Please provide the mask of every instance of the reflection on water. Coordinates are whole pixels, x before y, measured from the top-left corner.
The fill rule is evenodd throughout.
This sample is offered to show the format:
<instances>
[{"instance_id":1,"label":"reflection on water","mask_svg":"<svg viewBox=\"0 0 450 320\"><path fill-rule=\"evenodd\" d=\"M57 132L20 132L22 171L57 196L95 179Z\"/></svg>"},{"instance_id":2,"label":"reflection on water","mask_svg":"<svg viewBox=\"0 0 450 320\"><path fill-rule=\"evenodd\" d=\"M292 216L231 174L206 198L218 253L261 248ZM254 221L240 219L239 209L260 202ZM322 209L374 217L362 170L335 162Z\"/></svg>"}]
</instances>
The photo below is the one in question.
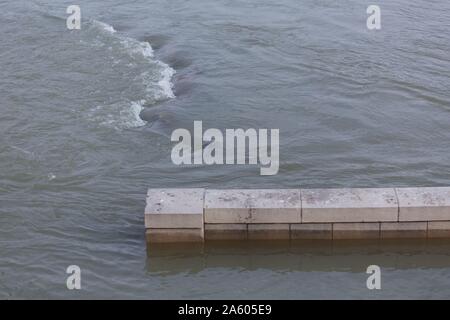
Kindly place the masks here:
<instances>
[{"instance_id":1,"label":"reflection on water","mask_svg":"<svg viewBox=\"0 0 450 320\"><path fill-rule=\"evenodd\" d=\"M152 246L148 248L146 270L147 279L160 279L161 285L155 294L159 297L177 297L185 299L207 298L214 299L388 299L408 298L427 299L433 298L440 299L450 298L450 241L422 241L405 239L401 241L278 242L246 242L210 243L192 246L168 245ZM369 276L366 272L369 265L378 265L381 269L381 290L368 290L366 283Z\"/></svg>"},{"instance_id":2,"label":"reflection on water","mask_svg":"<svg viewBox=\"0 0 450 320\"><path fill-rule=\"evenodd\" d=\"M168 244L148 245L147 250L147 269L150 274L168 275L183 272L197 273L210 268L229 268L245 270L267 269L278 271L322 271L326 272L337 271L354 272L358 273L365 272L367 267L373 263L383 268L407 269L414 268L450 268L450 240L427 240L405 239L402 240L365 240L315 241L229 242L208 242L204 244Z\"/></svg>"}]
</instances>

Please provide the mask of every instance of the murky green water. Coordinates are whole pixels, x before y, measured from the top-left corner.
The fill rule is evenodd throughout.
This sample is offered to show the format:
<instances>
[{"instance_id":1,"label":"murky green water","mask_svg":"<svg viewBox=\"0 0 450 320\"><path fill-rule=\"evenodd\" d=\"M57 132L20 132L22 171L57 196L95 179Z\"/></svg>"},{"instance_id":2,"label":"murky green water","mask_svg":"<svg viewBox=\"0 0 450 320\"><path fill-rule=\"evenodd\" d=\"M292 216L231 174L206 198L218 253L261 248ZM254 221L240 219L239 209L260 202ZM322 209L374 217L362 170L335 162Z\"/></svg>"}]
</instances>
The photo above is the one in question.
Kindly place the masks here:
<instances>
[{"instance_id":1,"label":"murky green water","mask_svg":"<svg viewBox=\"0 0 450 320\"><path fill-rule=\"evenodd\" d=\"M285 188L308 187L449 186L450 176L450 96L449 92L450 6L447 1L381 1L382 30L369 32L366 27L368 1L182 1L79 1L83 18L81 31L66 30L65 11L71 1L0 1L0 294L0 298L349 298L450 297L449 244L440 242L430 244L382 245L375 248L347 244L341 250L332 245L309 251L310 246L295 248L290 246L246 248L204 249L200 252L146 256L143 215L147 187ZM170 134L175 128L191 128L194 120L202 120L205 128L280 128L280 173L275 176L259 176L259 166L207 166L179 167L172 164ZM365 268L370 264L379 264L383 271L383 290L374 293L365 287ZM66 290L66 267L73 264L81 266L83 290L77 292Z\"/></svg>"}]
</instances>

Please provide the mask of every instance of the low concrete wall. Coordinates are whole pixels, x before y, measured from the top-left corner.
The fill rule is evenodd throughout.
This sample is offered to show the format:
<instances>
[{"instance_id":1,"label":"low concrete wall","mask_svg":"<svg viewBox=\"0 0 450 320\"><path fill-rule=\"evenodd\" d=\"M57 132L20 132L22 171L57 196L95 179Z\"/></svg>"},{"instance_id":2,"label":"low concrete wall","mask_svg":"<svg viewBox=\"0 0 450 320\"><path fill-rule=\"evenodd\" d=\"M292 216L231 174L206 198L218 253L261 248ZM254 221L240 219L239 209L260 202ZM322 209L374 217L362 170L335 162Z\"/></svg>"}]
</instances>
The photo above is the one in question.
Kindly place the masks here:
<instances>
[{"instance_id":1,"label":"low concrete wall","mask_svg":"<svg viewBox=\"0 0 450 320\"><path fill-rule=\"evenodd\" d=\"M183 189L149 189L145 214L145 222L147 241L152 243L189 242L202 242L206 240L296 240L371 239L418 238L450 238L450 187L434 187L432 188L379 188L337 189L249 189L229 190Z\"/></svg>"}]
</instances>

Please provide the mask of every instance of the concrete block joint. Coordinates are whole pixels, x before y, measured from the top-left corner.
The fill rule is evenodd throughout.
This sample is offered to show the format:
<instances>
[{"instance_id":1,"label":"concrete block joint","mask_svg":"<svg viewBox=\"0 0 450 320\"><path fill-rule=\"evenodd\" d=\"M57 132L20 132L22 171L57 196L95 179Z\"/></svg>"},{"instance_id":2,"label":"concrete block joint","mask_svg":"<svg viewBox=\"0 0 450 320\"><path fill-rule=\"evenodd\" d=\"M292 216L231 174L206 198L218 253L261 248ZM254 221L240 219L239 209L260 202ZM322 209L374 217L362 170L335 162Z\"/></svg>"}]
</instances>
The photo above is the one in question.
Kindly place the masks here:
<instances>
[{"instance_id":1,"label":"concrete block joint","mask_svg":"<svg viewBox=\"0 0 450 320\"><path fill-rule=\"evenodd\" d=\"M148 189L145 217L146 238L149 243L199 242L218 240L316 240L363 239L424 238L450 238L450 187L419 187L415 188L353 188L331 189L211 189L194 188Z\"/></svg>"}]
</instances>

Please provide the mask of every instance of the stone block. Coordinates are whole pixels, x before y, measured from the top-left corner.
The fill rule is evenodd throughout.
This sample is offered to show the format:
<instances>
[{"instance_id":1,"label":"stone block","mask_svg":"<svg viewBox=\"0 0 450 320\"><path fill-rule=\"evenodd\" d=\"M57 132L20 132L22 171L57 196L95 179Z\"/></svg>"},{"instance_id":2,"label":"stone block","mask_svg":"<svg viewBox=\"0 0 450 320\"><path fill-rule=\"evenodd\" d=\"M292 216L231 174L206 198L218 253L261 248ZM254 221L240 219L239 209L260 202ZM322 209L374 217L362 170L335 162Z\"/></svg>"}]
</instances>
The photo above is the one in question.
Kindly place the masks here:
<instances>
[{"instance_id":1,"label":"stone block","mask_svg":"<svg viewBox=\"0 0 450 320\"><path fill-rule=\"evenodd\" d=\"M247 240L248 236L247 231L247 224L205 224L205 240Z\"/></svg>"},{"instance_id":2,"label":"stone block","mask_svg":"<svg viewBox=\"0 0 450 320\"><path fill-rule=\"evenodd\" d=\"M399 201L399 221L450 221L450 188L446 187L435 187L431 188L397 188L396 190Z\"/></svg>"},{"instance_id":3,"label":"stone block","mask_svg":"<svg viewBox=\"0 0 450 320\"><path fill-rule=\"evenodd\" d=\"M296 223L300 223L301 219L301 203L299 190L295 189L270 189L249 189L243 190L207 190L205 196L205 223Z\"/></svg>"},{"instance_id":4,"label":"stone block","mask_svg":"<svg viewBox=\"0 0 450 320\"><path fill-rule=\"evenodd\" d=\"M148 243L182 243L199 242L203 242L203 229L191 229L187 228L169 229L166 228L162 229L146 229L146 239Z\"/></svg>"},{"instance_id":5,"label":"stone block","mask_svg":"<svg viewBox=\"0 0 450 320\"><path fill-rule=\"evenodd\" d=\"M398 217L398 205L394 189L388 188L361 189L317 189L301 190L302 208L302 223L321 223L325 222L329 223L338 222L368 222L397 221Z\"/></svg>"},{"instance_id":6,"label":"stone block","mask_svg":"<svg viewBox=\"0 0 450 320\"><path fill-rule=\"evenodd\" d=\"M334 223L333 226L333 240L346 239L380 239L380 223Z\"/></svg>"},{"instance_id":7,"label":"stone block","mask_svg":"<svg viewBox=\"0 0 450 320\"><path fill-rule=\"evenodd\" d=\"M173 229L180 228L203 228L203 215L204 193L204 189L148 189L147 204L145 210L145 227L158 229L165 228L169 228Z\"/></svg>"},{"instance_id":8,"label":"stone block","mask_svg":"<svg viewBox=\"0 0 450 320\"><path fill-rule=\"evenodd\" d=\"M291 234L291 240L314 240L316 239L321 240L332 240L332 223L325 224L321 223L307 223L305 224L291 224L290 228Z\"/></svg>"},{"instance_id":9,"label":"stone block","mask_svg":"<svg viewBox=\"0 0 450 320\"><path fill-rule=\"evenodd\" d=\"M290 228L289 224L248 224L248 239L251 240L290 240Z\"/></svg>"},{"instance_id":10,"label":"stone block","mask_svg":"<svg viewBox=\"0 0 450 320\"><path fill-rule=\"evenodd\" d=\"M395 223L381 223L381 239L393 239L408 238L412 239L417 238L427 238L427 222L397 222Z\"/></svg>"},{"instance_id":11,"label":"stone block","mask_svg":"<svg viewBox=\"0 0 450 320\"><path fill-rule=\"evenodd\" d=\"M427 234L428 238L446 238L450 239L450 221L430 221L432 222L428 222L428 232Z\"/></svg>"}]
</instances>

